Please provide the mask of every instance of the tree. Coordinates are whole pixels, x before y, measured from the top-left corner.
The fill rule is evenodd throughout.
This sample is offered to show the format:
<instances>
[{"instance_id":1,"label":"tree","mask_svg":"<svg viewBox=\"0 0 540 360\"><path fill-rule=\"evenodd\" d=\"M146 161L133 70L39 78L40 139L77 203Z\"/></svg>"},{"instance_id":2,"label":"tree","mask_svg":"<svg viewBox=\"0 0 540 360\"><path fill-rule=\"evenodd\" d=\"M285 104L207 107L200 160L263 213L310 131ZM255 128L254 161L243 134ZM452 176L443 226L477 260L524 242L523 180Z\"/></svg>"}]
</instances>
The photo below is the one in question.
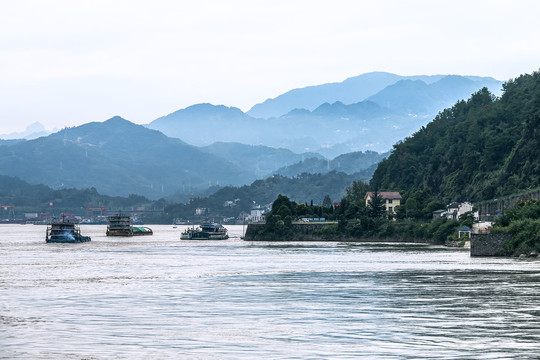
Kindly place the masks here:
<instances>
[{"instance_id":1,"label":"tree","mask_svg":"<svg viewBox=\"0 0 540 360\"><path fill-rule=\"evenodd\" d=\"M418 208L418 204L417 200L413 197L410 197L406 200L405 205L406 217L409 218L417 218L422 215L420 214L419 213Z\"/></svg>"},{"instance_id":2,"label":"tree","mask_svg":"<svg viewBox=\"0 0 540 360\"><path fill-rule=\"evenodd\" d=\"M379 192L376 191L372 193L371 201L370 199L368 202L368 216L372 218L380 218L385 216L386 212L386 210L385 203L382 197L379 193Z\"/></svg>"},{"instance_id":3,"label":"tree","mask_svg":"<svg viewBox=\"0 0 540 360\"><path fill-rule=\"evenodd\" d=\"M292 214L291 210L289 207L284 204L279 207L279 209L274 213L277 215L278 215L283 219L288 216L290 217Z\"/></svg>"},{"instance_id":4,"label":"tree","mask_svg":"<svg viewBox=\"0 0 540 360\"><path fill-rule=\"evenodd\" d=\"M360 181L352 181L354 182L350 186L346 188L346 196L349 201L354 204L359 204L364 202L365 196L366 193L369 189L368 185Z\"/></svg>"},{"instance_id":5,"label":"tree","mask_svg":"<svg viewBox=\"0 0 540 360\"><path fill-rule=\"evenodd\" d=\"M297 206L295 202L290 201L288 197L283 195L279 194L276 200L273 202L272 207L272 213L273 215L278 214L276 215L281 215L283 219L286 215L296 216L295 211ZM287 210L283 209L286 208Z\"/></svg>"},{"instance_id":6,"label":"tree","mask_svg":"<svg viewBox=\"0 0 540 360\"><path fill-rule=\"evenodd\" d=\"M332 207L332 201L329 195L325 195L324 199L323 200L323 204L322 204L323 206L329 208L327 207Z\"/></svg>"}]
</instances>

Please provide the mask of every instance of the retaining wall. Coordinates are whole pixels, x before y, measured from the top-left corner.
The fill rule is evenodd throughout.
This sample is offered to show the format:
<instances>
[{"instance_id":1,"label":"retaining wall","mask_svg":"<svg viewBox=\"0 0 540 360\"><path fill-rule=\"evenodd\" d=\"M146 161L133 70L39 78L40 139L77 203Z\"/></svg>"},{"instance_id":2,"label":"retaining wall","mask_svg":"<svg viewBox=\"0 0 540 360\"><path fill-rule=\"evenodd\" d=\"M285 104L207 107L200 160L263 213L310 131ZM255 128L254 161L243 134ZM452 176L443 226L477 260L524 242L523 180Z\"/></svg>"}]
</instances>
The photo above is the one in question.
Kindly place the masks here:
<instances>
[{"instance_id":1,"label":"retaining wall","mask_svg":"<svg viewBox=\"0 0 540 360\"><path fill-rule=\"evenodd\" d=\"M511 240L512 235L508 234L473 234L471 238L470 251L470 256L510 256L511 254L503 246L506 241Z\"/></svg>"}]
</instances>

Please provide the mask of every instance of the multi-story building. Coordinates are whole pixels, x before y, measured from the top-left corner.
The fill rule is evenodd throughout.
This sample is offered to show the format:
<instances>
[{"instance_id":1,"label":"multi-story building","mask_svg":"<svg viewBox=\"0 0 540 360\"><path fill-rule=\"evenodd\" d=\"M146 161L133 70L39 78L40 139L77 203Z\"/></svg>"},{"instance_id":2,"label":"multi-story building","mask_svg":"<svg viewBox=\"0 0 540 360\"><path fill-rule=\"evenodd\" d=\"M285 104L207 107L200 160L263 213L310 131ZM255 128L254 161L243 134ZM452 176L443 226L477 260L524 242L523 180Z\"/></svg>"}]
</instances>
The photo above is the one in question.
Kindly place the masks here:
<instances>
[{"instance_id":1,"label":"multi-story building","mask_svg":"<svg viewBox=\"0 0 540 360\"><path fill-rule=\"evenodd\" d=\"M387 212L395 214L395 208L400 205L402 197L398 192L377 192L378 196L382 198L385 203L386 210ZM365 197L366 205L367 206L374 196L374 192L368 192Z\"/></svg>"}]
</instances>

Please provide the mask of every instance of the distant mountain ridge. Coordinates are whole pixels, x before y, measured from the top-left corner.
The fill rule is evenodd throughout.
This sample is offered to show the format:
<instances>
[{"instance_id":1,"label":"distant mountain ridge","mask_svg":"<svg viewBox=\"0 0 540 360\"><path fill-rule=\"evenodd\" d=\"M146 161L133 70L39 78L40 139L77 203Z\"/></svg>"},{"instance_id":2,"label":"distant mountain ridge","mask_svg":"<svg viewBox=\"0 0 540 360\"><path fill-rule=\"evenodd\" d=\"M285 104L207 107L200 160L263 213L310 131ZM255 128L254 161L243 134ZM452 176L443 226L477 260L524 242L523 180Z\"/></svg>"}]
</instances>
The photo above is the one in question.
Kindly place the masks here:
<instances>
[{"instance_id":1,"label":"distant mountain ridge","mask_svg":"<svg viewBox=\"0 0 540 360\"><path fill-rule=\"evenodd\" d=\"M15 132L7 134L0 134L0 139L6 140L23 139L29 140L37 138L43 136L48 136L51 132L45 129L45 128L40 122L35 122L27 126L25 130L21 132Z\"/></svg>"},{"instance_id":2,"label":"distant mountain ridge","mask_svg":"<svg viewBox=\"0 0 540 360\"><path fill-rule=\"evenodd\" d=\"M266 175L283 166L291 165L307 158L315 158L320 159L325 158L321 155L316 153L307 153L297 154L287 149L279 148L275 148L259 145L248 145L237 143L232 143L216 142L211 145L200 148L201 150L222 158L240 167L251 171L258 177Z\"/></svg>"},{"instance_id":3,"label":"distant mountain ridge","mask_svg":"<svg viewBox=\"0 0 540 360\"><path fill-rule=\"evenodd\" d=\"M296 108L303 108L309 110L313 110L322 103L332 103L339 101L345 104L351 104L363 101L387 87L401 80L421 81L428 85L439 81L448 75L427 75L403 76L385 72L371 72L348 78L342 82L325 84L296 89L291 90L274 98L268 99L261 103L254 105L246 114L256 118L265 118L278 117ZM501 82L489 77L467 76L458 76L478 84L474 91L486 86L494 93L500 92ZM464 95L467 97L473 92L470 92Z\"/></svg>"},{"instance_id":4,"label":"distant mountain ridge","mask_svg":"<svg viewBox=\"0 0 540 360\"><path fill-rule=\"evenodd\" d=\"M382 106L397 112L421 115L433 115L445 108L451 106L459 99L466 99L473 93L483 87L487 87L493 93L500 95L500 90L501 82L493 79L472 80L466 77L451 75L442 78L435 82L428 84L420 80L400 80L394 84L389 86L366 99L372 101Z\"/></svg>"},{"instance_id":5,"label":"distant mountain ridge","mask_svg":"<svg viewBox=\"0 0 540 360\"><path fill-rule=\"evenodd\" d=\"M332 160L316 158L308 158L300 162L275 170L273 174L291 177L304 173L315 174L325 174L332 171L342 172L346 174L352 174L362 172L363 177L362 181L368 181L375 170L377 164L390 154L388 153L379 153L372 151L361 152L359 151L345 154L338 156ZM370 169L370 171L365 172L366 169Z\"/></svg>"},{"instance_id":6,"label":"distant mountain ridge","mask_svg":"<svg viewBox=\"0 0 540 360\"><path fill-rule=\"evenodd\" d=\"M194 194L214 186L243 185L280 169L293 177L308 167L344 170L329 160L344 154L349 156L347 172L369 177L368 168L353 159L356 152L376 151L383 152L420 129L448 102L454 103L462 97L467 97L481 86L497 87L502 83L491 78L452 76L443 75L407 77L386 73L371 73L348 79L343 82L311 87L307 93L302 88L288 93L287 98L296 105L284 114L266 119L253 117L237 108L210 104L197 104L159 118L146 126L136 125L120 117L64 129L56 133L31 140L0 140L0 174L19 177L32 184L45 184L55 189L95 187L102 194L123 196L135 193L154 199L178 192ZM302 99L313 91L320 94L308 99L317 103L325 93L331 93L327 100L309 108L302 108ZM367 99L350 103L359 94ZM334 99L343 95L343 101ZM306 159L314 158L310 165ZM356 91L346 92L355 87Z\"/></svg>"},{"instance_id":7,"label":"distant mountain ridge","mask_svg":"<svg viewBox=\"0 0 540 360\"><path fill-rule=\"evenodd\" d=\"M96 187L102 194L117 195L141 194L151 198L158 198L183 188L185 190L205 188L212 184L239 185L243 184L242 180L253 181L255 177L223 159L204 152L175 138L170 138L155 130L151 130L118 117L114 117L102 123L90 123L77 127L65 129L49 136L14 144L9 146L0 146L0 168L3 175L16 176L32 184L45 184L56 189L65 188L85 188Z\"/></svg>"},{"instance_id":8,"label":"distant mountain ridge","mask_svg":"<svg viewBox=\"0 0 540 360\"><path fill-rule=\"evenodd\" d=\"M249 128L253 123L253 119L238 108L221 105L214 105L205 103L190 106L159 118L151 122L148 127L152 129L158 130L169 136L182 139L191 144L201 146L206 146L218 141L236 142L240 139L235 135L236 129ZM214 135L219 132L219 139ZM194 127L195 124L199 124L202 126ZM226 126L228 123L231 127Z\"/></svg>"},{"instance_id":9,"label":"distant mountain ridge","mask_svg":"<svg viewBox=\"0 0 540 360\"><path fill-rule=\"evenodd\" d=\"M289 150L233 143L216 143L200 149L179 139L169 137L158 131L134 124L117 116L102 122L94 122L62 130L49 136L27 141L6 140L0 143L0 175L15 176L31 184L44 184L56 190L71 188L81 189L95 187L101 194L117 196L140 194L152 199L169 196L174 193L197 194L210 187L231 185L240 186L251 182L278 168L298 162L309 157L324 158L316 153L297 154Z\"/></svg>"},{"instance_id":10,"label":"distant mountain ridge","mask_svg":"<svg viewBox=\"0 0 540 360\"><path fill-rule=\"evenodd\" d=\"M462 99L468 98L472 93L485 86L498 93L502 83L492 78L452 75L414 76L406 77L388 73L368 73L337 83L327 84L290 91L264 105L256 106L246 114L239 109L220 105L202 104L194 105L159 118L150 123L147 127L164 132L167 136L178 137L195 146L207 146L215 142L236 142L251 145L263 145L278 148L286 148L296 153L315 152L331 158L347 152L371 150L382 152L387 151L397 142L417 131L443 109ZM274 103L287 104L278 106L280 115L266 119L254 110ZM352 103L347 103L358 98L363 100Z\"/></svg>"}]
</instances>

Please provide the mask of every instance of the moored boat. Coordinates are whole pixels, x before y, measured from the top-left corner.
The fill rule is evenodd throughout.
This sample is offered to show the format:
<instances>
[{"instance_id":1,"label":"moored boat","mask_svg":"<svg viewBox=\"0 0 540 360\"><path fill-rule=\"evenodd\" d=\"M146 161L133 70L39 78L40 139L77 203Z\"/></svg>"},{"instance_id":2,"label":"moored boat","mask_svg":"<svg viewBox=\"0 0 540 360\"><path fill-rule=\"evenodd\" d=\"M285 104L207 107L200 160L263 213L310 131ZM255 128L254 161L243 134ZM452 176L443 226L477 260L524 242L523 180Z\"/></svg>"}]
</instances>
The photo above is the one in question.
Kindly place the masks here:
<instances>
[{"instance_id":1,"label":"moored boat","mask_svg":"<svg viewBox=\"0 0 540 360\"><path fill-rule=\"evenodd\" d=\"M81 235L78 225L72 222L65 220L65 217L62 217L62 221L52 221L47 228L46 233L46 243L76 243L92 241L90 237Z\"/></svg>"},{"instance_id":2,"label":"moored boat","mask_svg":"<svg viewBox=\"0 0 540 360\"><path fill-rule=\"evenodd\" d=\"M229 238L227 229L223 225L215 223L203 223L197 228L194 227L186 229L181 235L181 240L225 240Z\"/></svg>"}]
</instances>

